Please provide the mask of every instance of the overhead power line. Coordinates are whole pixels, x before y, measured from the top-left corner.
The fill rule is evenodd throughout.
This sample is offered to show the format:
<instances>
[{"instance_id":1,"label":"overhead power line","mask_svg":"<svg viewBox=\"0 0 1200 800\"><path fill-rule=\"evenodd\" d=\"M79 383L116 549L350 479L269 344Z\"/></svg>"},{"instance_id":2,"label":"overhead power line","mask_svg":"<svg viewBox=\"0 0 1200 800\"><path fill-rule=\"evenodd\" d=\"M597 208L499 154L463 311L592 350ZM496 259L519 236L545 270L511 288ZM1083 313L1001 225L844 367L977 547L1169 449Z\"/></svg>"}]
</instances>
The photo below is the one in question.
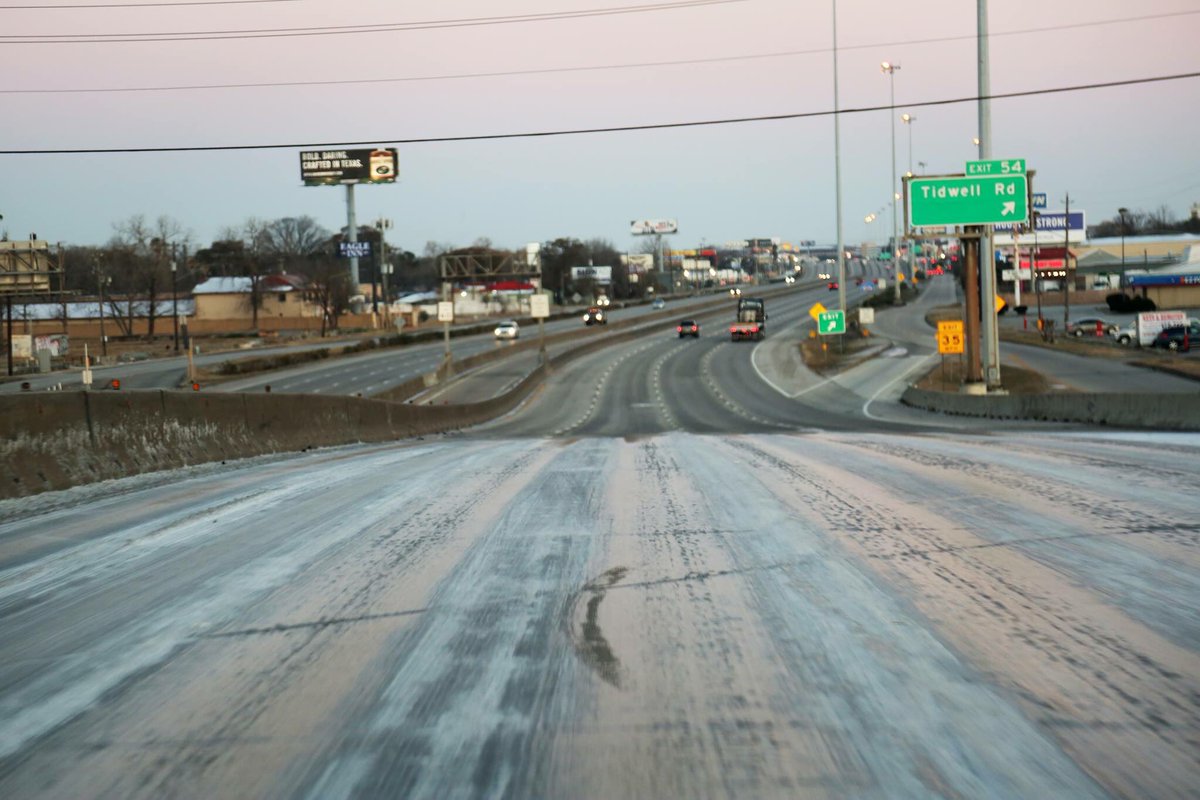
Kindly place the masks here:
<instances>
[{"instance_id":1,"label":"overhead power line","mask_svg":"<svg viewBox=\"0 0 1200 800\"><path fill-rule=\"evenodd\" d=\"M0 11L13 10L109 9L124 8L165 8L200 6L303 2L307 0L183 0L179 2L118 3L76 4L34 5L6 5L0 6Z\"/></svg>"},{"instance_id":2,"label":"overhead power line","mask_svg":"<svg viewBox=\"0 0 1200 800\"><path fill-rule=\"evenodd\" d=\"M699 58L512 70L378 78L195 84L158 86L112 87L82 87L11 89L0 88L0 95L9 94L127 93L324 86L363 85L427 82L622 70L740 62L812 55L823 55L831 52L831 47L763 53ZM990 33L990 38L1005 37L1181 16L1200 15L1200 10L1032 28ZM976 35L965 35L843 46L839 50L855 50L900 47L952 41L976 41Z\"/></svg>"},{"instance_id":3,"label":"overhead power line","mask_svg":"<svg viewBox=\"0 0 1200 800\"><path fill-rule=\"evenodd\" d=\"M242 151L281 149L338 149L348 147L373 146L382 143L417 144L513 139L687 128L823 117L891 110L890 104L823 111L803 112L678 122L489 134L410 138L380 137L363 141L274 143L270 144L146 147L34 149L16 149L0 150L0 155L40 155ZM977 102L983 99L997 100L1046 95L1200 78L1200 71L1170 75L1003 93L907 103L905 107L933 107Z\"/></svg>"},{"instance_id":4,"label":"overhead power line","mask_svg":"<svg viewBox=\"0 0 1200 800\"><path fill-rule=\"evenodd\" d=\"M675 0L670 2L514 15L430 20L425 21L358 25L201 31L100 34L52 34L0 35L0 44L84 44L282 38L380 33L515 24L685 10L702 7L743 3L750 0Z\"/></svg>"}]
</instances>

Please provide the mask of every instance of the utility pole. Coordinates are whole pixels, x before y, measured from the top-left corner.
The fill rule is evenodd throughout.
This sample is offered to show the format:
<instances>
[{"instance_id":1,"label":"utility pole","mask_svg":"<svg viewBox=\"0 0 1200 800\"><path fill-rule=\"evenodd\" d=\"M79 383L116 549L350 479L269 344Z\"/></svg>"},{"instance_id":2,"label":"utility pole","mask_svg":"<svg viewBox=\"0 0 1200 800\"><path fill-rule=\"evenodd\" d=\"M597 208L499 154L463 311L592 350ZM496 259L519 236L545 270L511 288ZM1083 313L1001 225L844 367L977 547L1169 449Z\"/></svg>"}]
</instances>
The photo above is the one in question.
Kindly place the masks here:
<instances>
[{"instance_id":1,"label":"utility pole","mask_svg":"<svg viewBox=\"0 0 1200 800\"><path fill-rule=\"evenodd\" d=\"M1121 221L1121 271L1119 288L1123 291L1126 285L1126 253L1125 248L1126 226L1126 216L1128 213L1128 208L1122 207L1118 209Z\"/></svg>"},{"instance_id":2,"label":"utility pole","mask_svg":"<svg viewBox=\"0 0 1200 800\"><path fill-rule=\"evenodd\" d=\"M1064 297L1064 325L1063 330L1065 335L1067 325L1069 322L1070 300L1070 283L1071 279L1070 264L1069 241L1070 200L1069 193L1065 196L1065 215L1066 223L1064 226L1064 279L1063 283Z\"/></svg>"},{"instance_id":3,"label":"utility pole","mask_svg":"<svg viewBox=\"0 0 1200 800\"><path fill-rule=\"evenodd\" d=\"M889 180L889 198L891 202L892 214L892 225L891 244L893 267L893 275L895 283L893 301L897 305L901 303L900 268L898 249L899 243L896 201L896 158L895 133L894 71L900 69L900 65L885 61L881 65L881 70L889 76L890 97L889 108L889 114L891 130L891 170Z\"/></svg>"},{"instance_id":4,"label":"utility pole","mask_svg":"<svg viewBox=\"0 0 1200 800\"><path fill-rule=\"evenodd\" d=\"M393 226L390 219L381 218L376 222L376 226L379 231L380 251L380 264L382 293L385 307L390 307L388 287L388 276L391 272L391 266L387 258L387 247L385 239L385 231Z\"/></svg>"},{"instance_id":5,"label":"utility pole","mask_svg":"<svg viewBox=\"0 0 1200 800\"><path fill-rule=\"evenodd\" d=\"M171 249L171 259L170 263L172 294L173 318L173 348L175 353L179 353L179 323L178 308L177 285L177 275L176 244L172 242Z\"/></svg>"},{"instance_id":6,"label":"utility pole","mask_svg":"<svg viewBox=\"0 0 1200 800\"><path fill-rule=\"evenodd\" d=\"M107 357L107 338L105 334L104 315L104 286L108 279L97 263L97 280L98 286L100 335L102 356Z\"/></svg>"}]
</instances>

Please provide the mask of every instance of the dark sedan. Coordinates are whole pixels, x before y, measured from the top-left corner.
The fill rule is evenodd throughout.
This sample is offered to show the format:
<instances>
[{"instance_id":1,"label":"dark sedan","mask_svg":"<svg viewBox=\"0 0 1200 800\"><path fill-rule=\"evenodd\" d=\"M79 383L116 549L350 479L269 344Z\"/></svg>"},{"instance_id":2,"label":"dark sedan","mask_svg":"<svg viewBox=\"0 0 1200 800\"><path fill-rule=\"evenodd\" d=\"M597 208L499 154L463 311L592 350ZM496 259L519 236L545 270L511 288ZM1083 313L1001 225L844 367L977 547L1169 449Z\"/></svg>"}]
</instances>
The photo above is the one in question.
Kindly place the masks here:
<instances>
[{"instance_id":1,"label":"dark sedan","mask_svg":"<svg viewBox=\"0 0 1200 800\"><path fill-rule=\"evenodd\" d=\"M1191 320L1187 326L1173 326L1165 328L1158 334L1152 343L1152 347L1181 352L1190 352L1191 345L1200 341L1200 320Z\"/></svg>"}]
</instances>

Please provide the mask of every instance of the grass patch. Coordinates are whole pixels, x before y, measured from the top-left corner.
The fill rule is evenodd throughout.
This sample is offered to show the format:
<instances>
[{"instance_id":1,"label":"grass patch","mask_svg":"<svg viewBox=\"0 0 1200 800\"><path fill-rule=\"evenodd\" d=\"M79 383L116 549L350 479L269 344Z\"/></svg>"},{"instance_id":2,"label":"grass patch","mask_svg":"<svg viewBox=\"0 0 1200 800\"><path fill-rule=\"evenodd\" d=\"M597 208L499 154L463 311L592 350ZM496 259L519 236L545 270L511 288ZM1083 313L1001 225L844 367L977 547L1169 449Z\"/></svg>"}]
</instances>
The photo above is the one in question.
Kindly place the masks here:
<instances>
[{"instance_id":1,"label":"grass patch","mask_svg":"<svg viewBox=\"0 0 1200 800\"><path fill-rule=\"evenodd\" d=\"M844 335L822 336L803 340L799 345L805 365L815 372L824 376L833 375L857 365L871 357L877 348L887 343L879 339L854 333L849 333Z\"/></svg>"},{"instance_id":2,"label":"grass patch","mask_svg":"<svg viewBox=\"0 0 1200 800\"><path fill-rule=\"evenodd\" d=\"M917 388L933 391L959 393L966 370L966 359L960 360L955 356L947 356L944 362L940 362L915 384ZM1044 394L1050 392L1049 383L1045 377L1039 373L1005 364L1002 369L1003 388L1011 394Z\"/></svg>"}]
</instances>

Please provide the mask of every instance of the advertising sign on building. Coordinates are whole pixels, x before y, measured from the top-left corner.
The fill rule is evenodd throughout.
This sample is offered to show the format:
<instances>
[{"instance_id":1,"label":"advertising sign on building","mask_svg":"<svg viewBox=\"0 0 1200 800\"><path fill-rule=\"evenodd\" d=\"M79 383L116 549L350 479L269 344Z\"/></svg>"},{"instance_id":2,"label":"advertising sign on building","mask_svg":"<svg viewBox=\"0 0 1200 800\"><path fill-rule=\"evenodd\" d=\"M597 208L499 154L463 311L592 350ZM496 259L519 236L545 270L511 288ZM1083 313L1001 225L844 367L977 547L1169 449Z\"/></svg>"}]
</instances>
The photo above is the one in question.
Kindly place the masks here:
<instances>
[{"instance_id":1,"label":"advertising sign on building","mask_svg":"<svg viewBox=\"0 0 1200 800\"><path fill-rule=\"evenodd\" d=\"M338 185L348 183L393 183L397 176L397 150L389 148L366 149L307 151L300 152L301 176L305 185Z\"/></svg>"},{"instance_id":2,"label":"advertising sign on building","mask_svg":"<svg viewBox=\"0 0 1200 800\"><path fill-rule=\"evenodd\" d=\"M35 351L47 351L54 357L60 357L68 355L69 351L69 338L67 334L49 334L34 336L33 347Z\"/></svg>"},{"instance_id":3,"label":"advertising sign on building","mask_svg":"<svg viewBox=\"0 0 1200 800\"><path fill-rule=\"evenodd\" d=\"M673 219L645 219L631 221L631 234L636 235L672 234L678 232L678 227L677 220Z\"/></svg>"},{"instance_id":4,"label":"advertising sign on building","mask_svg":"<svg viewBox=\"0 0 1200 800\"><path fill-rule=\"evenodd\" d=\"M573 281L586 280L592 280L601 285L611 284L612 280L612 268L608 266L584 266L584 267L571 267L571 277Z\"/></svg>"},{"instance_id":5,"label":"advertising sign on building","mask_svg":"<svg viewBox=\"0 0 1200 800\"><path fill-rule=\"evenodd\" d=\"M354 242L342 241L338 243L338 257L345 258L366 258L370 256L372 251L370 241L360 241Z\"/></svg>"},{"instance_id":6,"label":"advertising sign on building","mask_svg":"<svg viewBox=\"0 0 1200 800\"><path fill-rule=\"evenodd\" d=\"M1036 241L1044 245L1054 242L1062 242L1065 234L1071 243L1080 243L1086 241L1086 227L1085 212L1072 210L1068 216L1065 211L1041 212L1035 216L1036 224ZM996 224L993 229L993 243L998 246L1013 244L1013 226L1009 224ZM1020 238L1020 245L1031 245L1035 243L1035 235L1033 231L1023 229Z\"/></svg>"}]
</instances>

